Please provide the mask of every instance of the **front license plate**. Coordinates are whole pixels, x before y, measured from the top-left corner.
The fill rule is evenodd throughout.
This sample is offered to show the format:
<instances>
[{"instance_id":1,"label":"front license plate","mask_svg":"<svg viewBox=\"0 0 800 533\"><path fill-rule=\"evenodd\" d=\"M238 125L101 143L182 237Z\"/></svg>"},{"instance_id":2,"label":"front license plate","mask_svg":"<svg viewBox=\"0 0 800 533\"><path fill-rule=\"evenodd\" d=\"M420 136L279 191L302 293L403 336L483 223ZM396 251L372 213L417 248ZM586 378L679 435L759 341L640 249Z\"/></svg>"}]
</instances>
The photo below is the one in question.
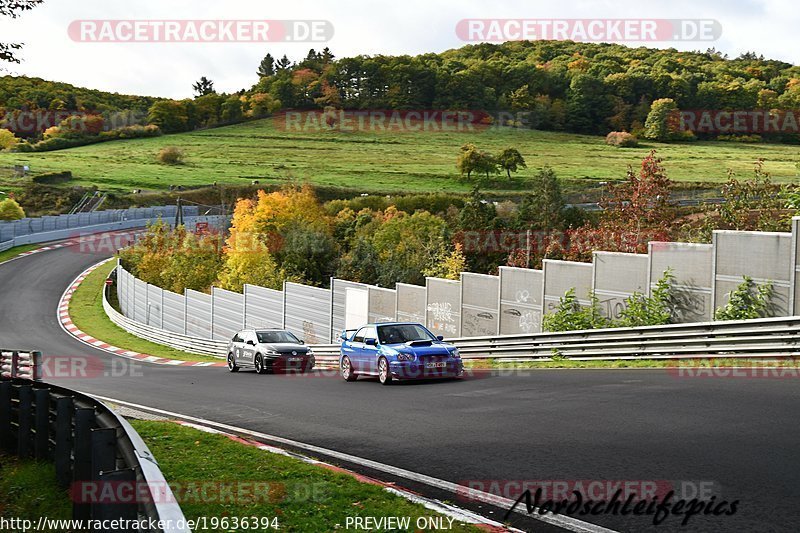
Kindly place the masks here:
<instances>
[{"instance_id":1,"label":"front license plate","mask_svg":"<svg viewBox=\"0 0 800 533\"><path fill-rule=\"evenodd\" d=\"M445 368L446 366L446 362L434 362L432 363L428 363L426 364L426 368Z\"/></svg>"},{"instance_id":2,"label":"front license plate","mask_svg":"<svg viewBox=\"0 0 800 533\"><path fill-rule=\"evenodd\" d=\"M297 362L302 361L302 358L296 357L291 357L286 359L288 360L286 361L291 362Z\"/></svg>"}]
</instances>

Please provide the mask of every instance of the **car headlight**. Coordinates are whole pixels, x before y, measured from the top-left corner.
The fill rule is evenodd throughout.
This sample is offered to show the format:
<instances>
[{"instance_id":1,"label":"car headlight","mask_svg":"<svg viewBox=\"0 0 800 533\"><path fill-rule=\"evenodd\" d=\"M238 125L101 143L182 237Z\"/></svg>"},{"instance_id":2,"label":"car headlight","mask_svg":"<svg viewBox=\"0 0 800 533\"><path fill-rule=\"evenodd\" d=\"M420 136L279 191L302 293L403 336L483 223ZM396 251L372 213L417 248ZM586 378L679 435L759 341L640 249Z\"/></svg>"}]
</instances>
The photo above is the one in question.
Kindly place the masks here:
<instances>
[{"instance_id":1,"label":"car headlight","mask_svg":"<svg viewBox=\"0 0 800 533\"><path fill-rule=\"evenodd\" d=\"M451 357L458 358L460 358L460 354L458 348L453 348L451 352L450 353Z\"/></svg>"},{"instance_id":2,"label":"car headlight","mask_svg":"<svg viewBox=\"0 0 800 533\"><path fill-rule=\"evenodd\" d=\"M414 359L414 354L408 353L399 353L396 358L400 361L413 361Z\"/></svg>"},{"instance_id":3,"label":"car headlight","mask_svg":"<svg viewBox=\"0 0 800 533\"><path fill-rule=\"evenodd\" d=\"M272 350L267 350L263 353L265 353L265 355L280 355L280 353L276 351Z\"/></svg>"}]
</instances>

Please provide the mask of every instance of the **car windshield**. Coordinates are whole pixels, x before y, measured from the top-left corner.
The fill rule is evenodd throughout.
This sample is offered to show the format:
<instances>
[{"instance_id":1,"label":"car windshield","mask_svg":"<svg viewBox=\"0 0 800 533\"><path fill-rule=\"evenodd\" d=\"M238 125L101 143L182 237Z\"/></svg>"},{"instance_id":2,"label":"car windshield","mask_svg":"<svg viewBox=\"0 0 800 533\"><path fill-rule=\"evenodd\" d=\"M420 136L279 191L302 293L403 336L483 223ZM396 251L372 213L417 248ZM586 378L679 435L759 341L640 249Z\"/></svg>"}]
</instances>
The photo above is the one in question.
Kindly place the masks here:
<instances>
[{"instance_id":1,"label":"car windshield","mask_svg":"<svg viewBox=\"0 0 800 533\"><path fill-rule=\"evenodd\" d=\"M269 344L288 343L298 344L300 341L291 333L287 331L258 331L257 335L259 343Z\"/></svg>"},{"instance_id":2,"label":"car windshield","mask_svg":"<svg viewBox=\"0 0 800 533\"><path fill-rule=\"evenodd\" d=\"M401 325L394 325L382 326L378 328L378 333L380 344L395 344L421 340L428 341L437 340L425 328L419 325L411 324L405 324Z\"/></svg>"}]
</instances>

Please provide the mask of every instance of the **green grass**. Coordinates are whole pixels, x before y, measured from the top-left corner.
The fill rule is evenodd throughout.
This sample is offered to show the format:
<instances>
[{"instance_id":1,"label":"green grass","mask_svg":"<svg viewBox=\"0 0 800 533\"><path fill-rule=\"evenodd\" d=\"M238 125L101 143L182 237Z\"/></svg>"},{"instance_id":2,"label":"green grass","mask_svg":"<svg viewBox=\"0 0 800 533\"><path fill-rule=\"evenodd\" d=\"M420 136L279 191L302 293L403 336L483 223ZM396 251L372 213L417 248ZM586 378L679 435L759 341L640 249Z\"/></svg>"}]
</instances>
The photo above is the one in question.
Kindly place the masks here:
<instances>
[{"instance_id":1,"label":"green grass","mask_svg":"<svg viewBox=\"0 0 800 533\"><path fill-rule=\"evenodd\" d=\"M408 516L413 524L418 516L437 516L434 512L390 493L378 486L363 483L350 476L304 463L297 459L274 454L235 442L223 436L210 434L172 423L134 420L132 424L154 454L166 479L172 484L183 487L209 482L256 487L255 483L266 484L252 496L234 497L227 503L206 502L195 492L188 492L181 498L180 492L176 494L186 517L191 520L200 517L277 517L281 531L306 532L344 530L346 517ZM474 527L454 522L452 531L481 531Z\"/></svg>"},{"instance_id":2,"label":"green grass","mask_svg":"<svg viewBox=\"0 0 800 533\"><path fill-rule=\"evenodd\" d=\"M797 176L796 164L800 159L797 146L776 144L750 144L730 142L699 142L683 144L642 143L640 147L621 149L605 145L603 137L530 130L494 129L470 133L445 133L287 132L276 126L272 118L232 126L154 138L117 141L45 153L0 153L0 167L25 163L35 172L70 170L75 175L74 185L95 185L105 190L129 191L133 188L164 190L170 185L247 184L255 178L262 184L276 183L291 179L322 185L347 187L355 190L385 192L467 192L471 187L456 180L455 158L461 145L470 141L493 153L510 146L519 148L530 168L519 173L521 177L530 176L543 165L551 165L560 178L587 183L624 178L628 164L636 168L650 149L657 149L672 179L681 182L725 182L727 168L735 170L739 176L749 176L756 158L766 159L765 169L777 181L794 181ZM155 156L164 146L177 146L186 152L186 164L174 166L159 165ZM17 180L0 178L0 185L11 189L22 186Z\"/></svg>"},{"instance_id":3,"label":"green grass","mask_svg":"<svg viewBox=\"0 0 800 533\"><path fill-rule=\"evenodd\" d=\"M220 362L221 359L198 354L192 354L141 339L127 332L115 324L107 317L102 304L102 292L105 280L113 269L116 261L110 261L90 273L74 293L70 301L69 311L73 323L86 334L117 347L164 358L188 361L211 362Z\"/></svg>"},{"instance_id":4,"label":"green grass","mask_svg":"<svg viewBox=\"0 0 800 533\"><path fill-rule=\"evenodd\" d=\"M41 515L56 520L67 520L72 518L72 505L67 490L61 489L57 483L54 464L27 460L23 460L15 456L0 452L0 516L7 518L16 518L32 521L35 525Z\"/></svg>"},{"instance_id":5,"label":"green grass","mask_svg":"<svg viewBox=\"0 0 800 533\"><path fill-rule=\"evenodd\" d=\"M4 262L13 258L17 256L22 253L36 249L41 247L46 246L46 243L38 243L32 244L20 245L1 252L0 253L0 263Z\"/></svg>"}]
</instances>

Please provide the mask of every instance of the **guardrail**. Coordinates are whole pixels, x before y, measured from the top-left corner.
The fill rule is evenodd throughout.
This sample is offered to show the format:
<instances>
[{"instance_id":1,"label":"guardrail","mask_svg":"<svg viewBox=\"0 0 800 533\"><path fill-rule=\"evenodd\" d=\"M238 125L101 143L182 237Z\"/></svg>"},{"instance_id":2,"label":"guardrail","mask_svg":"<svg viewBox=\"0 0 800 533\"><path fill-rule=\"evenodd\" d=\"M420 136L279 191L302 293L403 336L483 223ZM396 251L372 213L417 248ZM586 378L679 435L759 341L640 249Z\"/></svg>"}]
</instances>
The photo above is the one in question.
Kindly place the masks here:
<instances>
[{"instance_id":1,"label":"guardrail","mask_svg":"<svg viewBox=\"0 0 800 533\"><path fill-rule=\"evenodd\" d=\"M190 533L183 514L149 449L129 423L101 402L79 392L39 382L0 377L0 446L16 455L54 462L58 484L64 488L79 488L84 483L96 483L98 488L93 494L103 494L102 487L114 488L119 483L128 483L136 489L137 498L128 503L82 502L73 489L73 518L83 520L137 520L142 524L148 520L162 529L138 528L125 530L171 533Z\"/></svg>"},{"instance_id":2,"label":"guardrail","mask_svg":"<svg viewBox=\"0 0 800 533\"><path fill-rule=\"evenodd\" d=\"M41 361L42 355L40 351L32 351L4 350L0 349L0 377L12 379L20 378L32 381L41 381Z\"/></svg>"},{"instance_id":3,"label":"guardrail","mask_svg":"<svg viewBox=\"0 0 800 533\"><path fill-rule=\"evenodd\" d=\"M740 321L708 322L627 328L613 328L564 332L447 339L457 346L464 360L477 360L498 359L506 362L549 361L556 355L578 361L594 360L733 358L738 357L767 358L800 356L800 317L778 317ZM227 342L182 335L137 322L120 314L109 304L104 292L103 305L111 321L133 334L151 341L186 351L221 357L226 357ZM337 366L339 349L337 344L312 345L318 366Z\"/></svg>"}]
</instances>

